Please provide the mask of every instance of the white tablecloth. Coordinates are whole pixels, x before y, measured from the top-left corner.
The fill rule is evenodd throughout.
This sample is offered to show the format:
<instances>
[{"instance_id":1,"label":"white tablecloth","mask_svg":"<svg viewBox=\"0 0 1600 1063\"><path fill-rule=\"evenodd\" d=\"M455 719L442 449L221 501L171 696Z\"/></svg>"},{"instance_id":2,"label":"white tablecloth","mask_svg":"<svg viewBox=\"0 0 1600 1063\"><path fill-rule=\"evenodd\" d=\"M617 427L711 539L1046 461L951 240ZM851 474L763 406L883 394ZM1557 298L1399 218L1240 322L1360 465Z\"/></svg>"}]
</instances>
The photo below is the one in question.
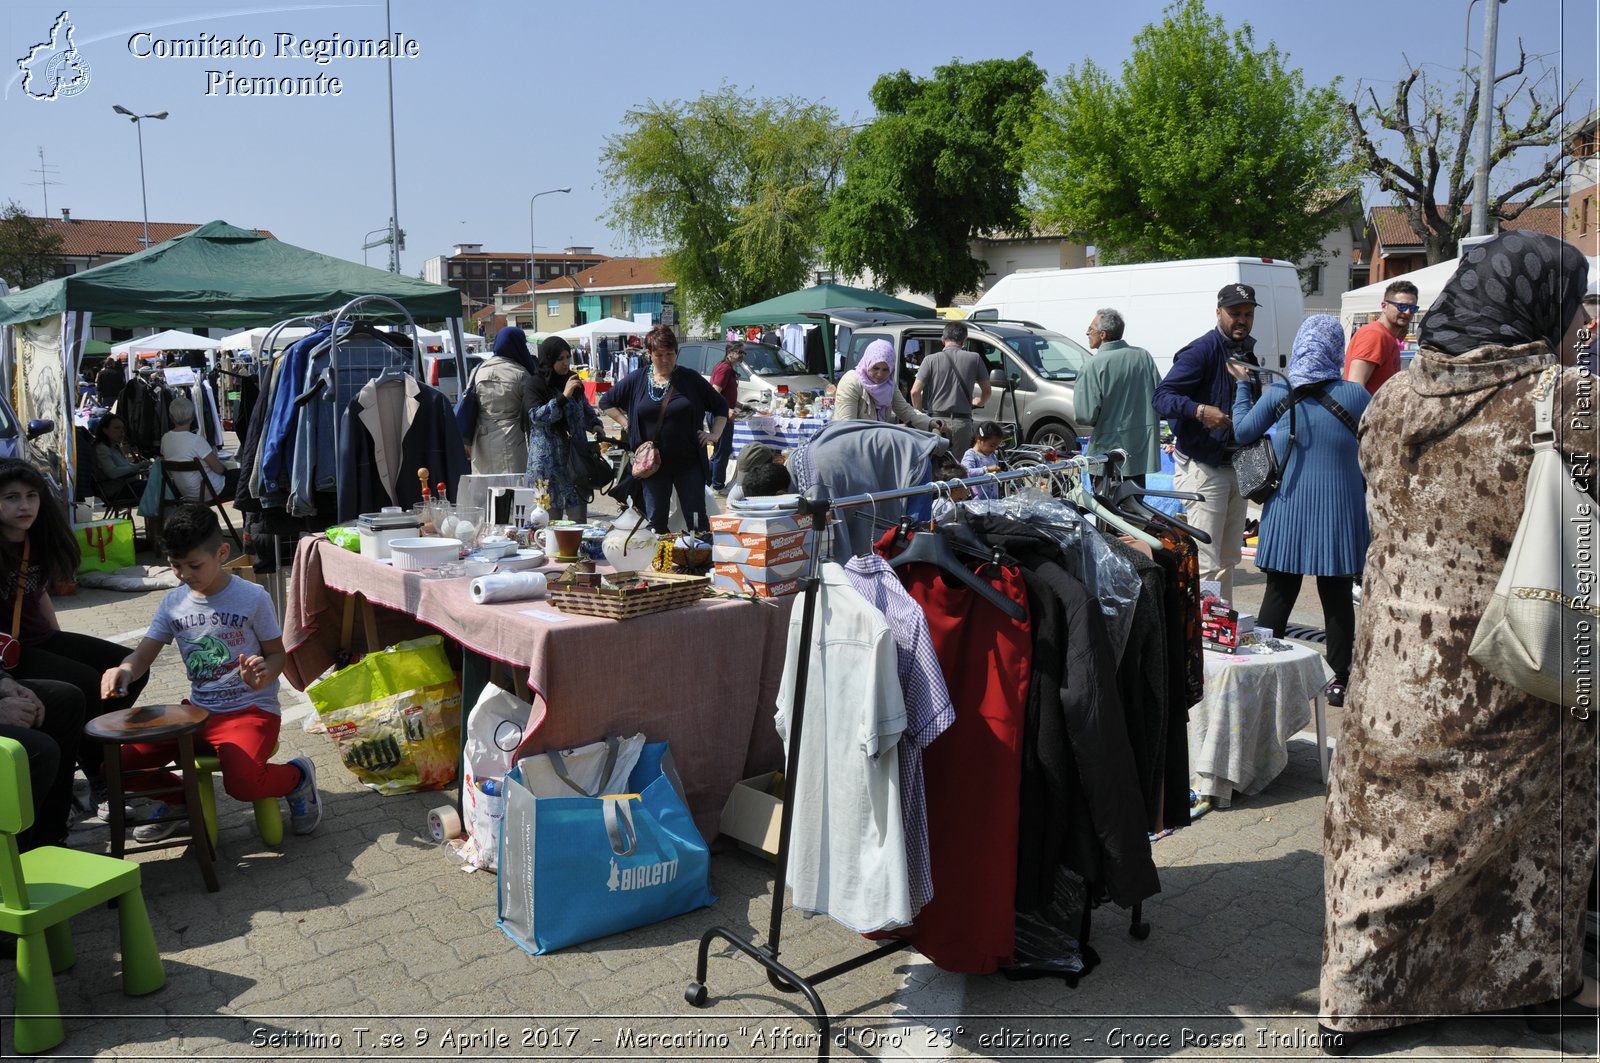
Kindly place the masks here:
<instances>
[{"instance_id":1,"label":"white tablecloth","mask_svg":"<svg viewBox=\"0 0 1600 1063\"><path fill-rule=\"evenodd\" d=\"M1287 741L1312 720L1314 705L1332 674L1320 653L1305 647L1296 646L1277 653L1233 656L1206 651L1204 700L1190 711L1188 738L1194 789L1218 807L1227 807L1234 790L1252 796L1266 787L1287 765Z\"/></svg>"}]
</instances>

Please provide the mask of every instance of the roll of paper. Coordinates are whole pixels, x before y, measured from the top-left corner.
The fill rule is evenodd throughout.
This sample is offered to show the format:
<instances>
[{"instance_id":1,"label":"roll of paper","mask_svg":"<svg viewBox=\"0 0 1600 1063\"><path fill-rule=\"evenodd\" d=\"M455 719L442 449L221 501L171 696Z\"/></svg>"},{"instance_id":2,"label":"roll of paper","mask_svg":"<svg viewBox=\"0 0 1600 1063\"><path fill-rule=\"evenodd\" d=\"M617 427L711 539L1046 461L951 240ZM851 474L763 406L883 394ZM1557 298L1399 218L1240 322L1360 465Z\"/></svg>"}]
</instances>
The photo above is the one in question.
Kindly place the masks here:
<instances>
[{"instance_id":1,"label":"roll of paper","mask_svg":"<svg viewBox=\"0 0 1600 1063\"><path fill-rule=\"evenodd\" d=\"M537 572L512 572L494 574L473 578L470 587L471 598L477 604L545 598L547 587L545 574Z\"/></svg>"}]
</instances>

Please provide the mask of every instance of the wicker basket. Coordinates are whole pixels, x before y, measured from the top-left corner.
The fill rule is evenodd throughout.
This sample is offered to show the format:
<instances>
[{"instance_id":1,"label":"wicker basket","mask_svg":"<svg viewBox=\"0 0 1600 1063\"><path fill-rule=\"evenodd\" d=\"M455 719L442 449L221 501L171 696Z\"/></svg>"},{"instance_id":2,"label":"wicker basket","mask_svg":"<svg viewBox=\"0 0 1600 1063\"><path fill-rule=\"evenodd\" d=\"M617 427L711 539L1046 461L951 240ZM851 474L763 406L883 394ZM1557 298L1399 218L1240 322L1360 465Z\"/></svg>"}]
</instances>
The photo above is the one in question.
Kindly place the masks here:
<instances>
[{"instance_id":1,"label":"wicker basket","mask_svg":"<svg viewBox=\"0 0 1600 1063\"><path fill-rule=\"evenodd\" d=\"M646 586L629 586L619 589L580 585L558 579L550 584L548 590L549 600L562 611L622 620L657 612L690 606L700 600L709 588L709 577L650 572L637 575Z\"/></svg>"}]
</instances>

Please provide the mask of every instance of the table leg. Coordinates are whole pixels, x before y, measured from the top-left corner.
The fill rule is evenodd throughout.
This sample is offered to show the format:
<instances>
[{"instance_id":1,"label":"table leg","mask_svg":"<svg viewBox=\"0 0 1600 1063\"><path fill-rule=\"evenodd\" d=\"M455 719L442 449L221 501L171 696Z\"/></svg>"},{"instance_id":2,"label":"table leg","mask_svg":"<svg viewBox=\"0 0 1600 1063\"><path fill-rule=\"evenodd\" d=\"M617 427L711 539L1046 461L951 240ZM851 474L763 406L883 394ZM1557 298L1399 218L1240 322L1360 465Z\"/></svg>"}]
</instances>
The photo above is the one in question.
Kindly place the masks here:
<instances>
[{"instance_id":1,"label":"table leg","mask_svg":"<svg viewBox=\"0 0 1600 1063\"><path fill-rule=\"evenodd\" d=\"M1312 697L1314 709L1322 782L1326 785L1329 777L1330 755L1328 747L1325 702L1324 696L1320 692Z\"/></svg>"},{"instance_id":2,"label":"table leg","mask_svg":"<svg viewBox=\"0 0 1600 1063\"><path fill-rule=\"evenodd\" d=\"M191 834L190 848L200 863L202 875L209 892L217 892L220 888L213 862L213 851L205 824L196 774L198 770L196 764L192 732L178 735L178 757Z\"/></svg>"},{"instance_id":3,"label":"table leg","mask_svg":"<svg viewBox=\"0 0 1600 1063\"><path fill-rule=\"evenodd\" d=\"M111 745L105 750L104 769L106 777L111 858L123 859L126 844L125 825L125 797L120 763L121 745Z\"/></svg>"}]
</instances>

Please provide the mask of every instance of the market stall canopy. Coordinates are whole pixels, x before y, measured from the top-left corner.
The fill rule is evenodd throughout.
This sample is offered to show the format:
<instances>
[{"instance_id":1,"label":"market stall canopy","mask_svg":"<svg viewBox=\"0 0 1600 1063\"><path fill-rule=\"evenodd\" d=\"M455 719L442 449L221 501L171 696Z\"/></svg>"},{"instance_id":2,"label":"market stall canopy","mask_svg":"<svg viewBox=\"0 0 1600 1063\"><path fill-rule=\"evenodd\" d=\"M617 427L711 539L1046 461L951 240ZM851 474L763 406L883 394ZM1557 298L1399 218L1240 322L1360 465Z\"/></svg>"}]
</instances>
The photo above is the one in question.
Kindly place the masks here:
<instances>
[{"instance_id":1,"label":"market stall canopy","mask_svg":"<svg viewBox=\"0 0 1600 1063\"><path fill-rule=\"evenodd\" d=\"M149 352L214 350L220 347L219 341L191 333L174 330L167 330L150 336L123 341L111 346L110 353L119 357L130 352L138 353Z\"/></svg>"},{"instance_id":2,"label":"market stall canopy","mask_svg":"<svg viewBox=\"0 0 1600 1063\"><path fill-rule=\"evenodd\" d=\"M649 332L653 325L612 317L608 317L553 333L565 339L578 339L589 340L596 336L625 335L643 335Z\"/></svg>"},{"instance_id":3,"label":"market stall canopy","mask_svg":"<svg viewBox=\"0 0 1600 1063\"><path fill-rule=\"evenodd\" d=\"M879 292L831 283L826 283L799 290L728 312L721 317L721 328L790 323L813 323L806 313L835 308L849 308L883 310L906 314L915 318L932 318L935 310L930 306L892 297Z\"/></svg>"},{"instance_id":4,"label":"market stall canopy","mask_svg":"<svg viewBox=\"0 0 1600 1063\"><path fill-rule=\"evenodd\" d=\"M223 351L248 351L253 354L259 354L261 346L271 329L268 325L233 333L222 337L218 344ZM275 341L277 349L282 350L294 341L308 335L314 330L308 327L298 326L290 326L279 330Z\"/></svg>"},{"instance_id":5,"label":"market stall canopy","mask_svg":"<svg viewBox=\"0 0 1600 1063\"><path fill-rule=\"evenodd\" d=\"M418 321L441 321L462 315L461 294L454 289L313 252L215 220L181 236L98 267L40 284L0 299L0 326L35 320L67 311L91 312L94 325L125 327L144 325L241 328L272 323L293 316L326 313L361 295L385 295L404 306Z\"/></svg>"}]
</instances>

